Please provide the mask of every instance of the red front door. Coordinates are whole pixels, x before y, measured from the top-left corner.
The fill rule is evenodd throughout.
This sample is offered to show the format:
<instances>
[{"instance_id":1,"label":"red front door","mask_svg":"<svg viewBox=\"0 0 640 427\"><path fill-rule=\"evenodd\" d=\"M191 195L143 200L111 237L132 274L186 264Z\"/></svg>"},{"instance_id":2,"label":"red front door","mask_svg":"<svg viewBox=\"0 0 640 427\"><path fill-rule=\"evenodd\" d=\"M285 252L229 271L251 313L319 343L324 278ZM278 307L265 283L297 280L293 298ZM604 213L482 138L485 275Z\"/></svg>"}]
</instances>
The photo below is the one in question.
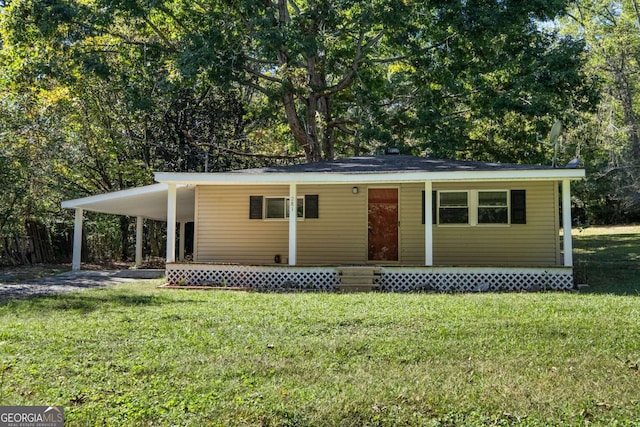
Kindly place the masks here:
<instances>
[{"instance_id":1,"label":"red front door","mask_svg":"<svg viewBox=\"0 0 640 427\"><path fill-rule=\"evenodd\" d=\"M391 189L368 189L368 259L371 261L398 261L398 188Z\"/></svg>"}]
</instances>

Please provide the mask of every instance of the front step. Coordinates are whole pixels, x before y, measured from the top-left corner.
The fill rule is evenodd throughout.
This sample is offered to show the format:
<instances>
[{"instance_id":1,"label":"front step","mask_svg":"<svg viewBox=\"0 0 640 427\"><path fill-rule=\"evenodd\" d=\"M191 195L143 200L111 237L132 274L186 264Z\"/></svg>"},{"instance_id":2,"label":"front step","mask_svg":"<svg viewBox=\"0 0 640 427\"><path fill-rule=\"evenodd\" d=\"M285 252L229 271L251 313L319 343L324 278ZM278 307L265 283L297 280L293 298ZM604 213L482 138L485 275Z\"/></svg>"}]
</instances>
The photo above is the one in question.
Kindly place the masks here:
<instances>
[{"instance_id":1,"label":"front step","mask_svg":"<svg viewBox=\"0 0 640 427\"><path fill-rule=\"evenodd\" d=\"M340 283L337 287L340 292L368 292L378 288L378 286L376 282L380 274L380 269L377 267L371 267L365 266L363 267L340 267L338 270L340 277Z\"/></svg>"}]
</instances>

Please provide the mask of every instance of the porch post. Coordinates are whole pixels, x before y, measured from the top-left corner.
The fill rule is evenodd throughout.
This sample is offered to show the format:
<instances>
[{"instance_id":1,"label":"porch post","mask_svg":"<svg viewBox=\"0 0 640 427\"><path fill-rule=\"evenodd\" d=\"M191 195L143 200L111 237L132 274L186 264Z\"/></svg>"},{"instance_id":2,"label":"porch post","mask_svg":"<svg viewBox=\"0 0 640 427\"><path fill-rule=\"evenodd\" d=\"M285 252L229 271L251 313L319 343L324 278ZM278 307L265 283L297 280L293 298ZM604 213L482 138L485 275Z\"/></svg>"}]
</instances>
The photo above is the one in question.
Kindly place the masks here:
<instances>
[{"instance_id":1,"label":"porch post","mask_svg":"<svg viewBox=\"0 0 640 427\"><path fill-rule=\"evenodd\" d=\"M289 187L289 257L289 266L296 266L297 248L297 187L295 183L291 183Z\"/></svg>"},{"instance_id":2,"label":"porch post","mask_svg":"<svg viewBox=\"0 0 640 427\"><path fill-rule=\"evenodd\" d=\"M73 245L72 264L72 270L76 271L81 269L82 238L83 218L83 208L75 208L74 235Z\"/></svg>"},{"instance_id":3,"label":"porch post","mask_svg":"<svg viewBox=\"0 0 640 427\"><path fill-rule=\"evenodd\" d=\"M180 261L184 261L185 249L185 223L184 221L179 223L179 241L178 260Z\"/></svg>"},{"instance_id":4,"label":"porch post","mask_svg":"<svg viewBox=\"0 0 640 427\"><path fill-rule=\"evenodd\" d=\"M425 181L425 192L424 205L423 207L425 215L425 266L433 266L433 228L432 199L432 181Z\"/></svg>"},{"instance_id":5,"label":"porch post","mask_svg":"<svg viewBox=\"0 0 640 427\"><path fill-rule=\"evenodd\" d=\"M570 185L570 179L566 179L562 181L562 213L563 235L564 266L569 267L573 267L572 246L572 236L571 232L572 224L571 208Z\"/></svg>"},{"instance_id":6,"label":"porch post","mask_svg":"<svg viewBox=\"0 0 640 427\"><path fill-rule=\"evenodd\" d=\"M167 240L166 245L167 249L166 256L166 263L171 263L175 262L176 236L176 184L172 183L168 183L167 212Z\"/></svg>"},{"instance_id":7,"label":"porch post","mask_svg":"<svg viewBox=\"0 0 640 427\"><path fill-rule=\"evenodd\" d=\"M141 216L136 216L136 236L135 267L139 269L142 265L142 257L143 235L143 230L144 218Z\"/></svg>"}]
</instances>

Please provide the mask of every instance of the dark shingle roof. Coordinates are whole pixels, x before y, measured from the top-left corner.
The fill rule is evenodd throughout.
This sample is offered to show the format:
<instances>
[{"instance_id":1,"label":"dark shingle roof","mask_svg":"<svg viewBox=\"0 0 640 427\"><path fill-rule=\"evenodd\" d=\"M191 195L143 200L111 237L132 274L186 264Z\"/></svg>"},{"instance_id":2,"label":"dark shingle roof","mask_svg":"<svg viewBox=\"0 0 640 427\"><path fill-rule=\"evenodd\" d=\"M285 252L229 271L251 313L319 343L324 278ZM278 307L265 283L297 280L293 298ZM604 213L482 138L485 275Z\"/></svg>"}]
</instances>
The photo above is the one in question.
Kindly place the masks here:
<instances>
[{"instance_id":1,"label":"dark shingle roof","mask_svg":"<svg viewBox=\"0 0 640 427\"><path fill-rule=\"evenodd\" d=\"M429 172L482 171L517 170L552 170L551 166L515 164L437 159L404 155L381 155L379 156L366 156L352 157L330 161L326 161L288 166L259 168L234 171L236 173L254 173L258 174L267 173L340 173L344 174L353 173L383 173L406 172L417 172L421 171Z\"/></svg>"}]
</instances>

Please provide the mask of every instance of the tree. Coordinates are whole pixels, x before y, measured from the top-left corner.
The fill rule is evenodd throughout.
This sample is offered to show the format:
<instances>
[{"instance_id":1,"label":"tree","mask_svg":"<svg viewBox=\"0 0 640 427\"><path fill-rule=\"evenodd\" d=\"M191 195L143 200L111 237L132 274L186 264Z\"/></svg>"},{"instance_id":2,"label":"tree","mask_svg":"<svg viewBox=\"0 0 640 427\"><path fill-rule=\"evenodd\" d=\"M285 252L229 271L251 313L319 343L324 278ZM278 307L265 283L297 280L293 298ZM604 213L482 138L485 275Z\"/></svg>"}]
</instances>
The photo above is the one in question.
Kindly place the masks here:
<instances>
[{"instance_id":1,"label":"tree","mask_svg":"<svg viewBox=\"0 0 640 427\"><path fill-rule=\"evenodd\" d=\"M639 86L637 76L640 71L640 17L636 0L613 1L591 0L575 1L563 23L563 31L572 34L578 34L586 40L588 54L587 73L602 82L602 99L598 109L591 115L583 117L583 124L580 134L569 135L573 146L578 146L588 169L588 178L583 190L583 199L589 218L593 221L610 223L631 220L640 217L640 128L638 124L638 113L640 109Z\"/></svg>"},{"instance_id":2,"label":"tree","mask_svg":"<svg viewBox=\"0 0 640 427\"><path fill-rule=\"evenodd\" d=\"M25 20L39 33L50 73L55 74L70 66L104 76L115 73L112 57L119 54L132 70L122 77L131 81L126 92L135 98L138 84L156 89L146 100L151 107L154 96L201 85L248 93L247 110L257 111L253 106L263 104L285 122L289 130L282 145L295 152L275 153L281 155L303 153L308 161L333 158L338 155L372 151L378 145L400 145L409 150L464 157L494 151L489 157L519 161L537 160L531 154L536 134L548 127L569 102L577 103L589 91L580 72L582 45L569 37L562 38L541 28L540 22L552 19L562 12L566 1L431 1L377 0L369 2L310 0L251 0L237 1L203 0L115 1L98 0L92 3L22 0L12 6L9 21L12 39L27 39L34 31L25 30ZM514 149L524 138L529 140L525 149ZM496 124L511 122L515 125L504 130Z\"/></svg>"}]
</instances>

